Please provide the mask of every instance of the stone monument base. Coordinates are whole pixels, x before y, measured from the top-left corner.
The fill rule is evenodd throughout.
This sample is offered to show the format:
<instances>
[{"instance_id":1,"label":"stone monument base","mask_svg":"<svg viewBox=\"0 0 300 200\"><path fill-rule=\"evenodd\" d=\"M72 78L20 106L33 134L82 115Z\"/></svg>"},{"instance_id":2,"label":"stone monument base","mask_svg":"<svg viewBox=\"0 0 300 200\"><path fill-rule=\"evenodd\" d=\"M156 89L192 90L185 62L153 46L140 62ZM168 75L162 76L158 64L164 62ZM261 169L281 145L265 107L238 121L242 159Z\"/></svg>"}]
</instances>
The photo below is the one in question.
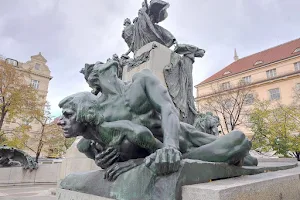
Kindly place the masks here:
<instances>
[{"instance_id":1,"label":"stone monument base","mask_svg":"<svg viewBox=\"0 0 300 200\"><path fill-rule=\"evenodd\" d=\"M94 160L87 158L86 155L78 151L77 146L78 143L82 137L77 137L77 138L72 145L67 151L65 157L62 162L60 170L59 178L58 183L68 175L74 173L81 172L85 172L99 169L100 170L102 169L96 165Z\"/></svg>"},{"instance_id":2,"label":"stone monument base","mask_svg":"<svg viewBox=\"0 0 300 200\"><path fill-rule=\"evenodd\" d=\"M265 173L249 176L244 176L199 184L184 186L182 192L182 200L272 200L276 199L285 200L296 200L300 199L300 166L295 168L291 169ZM58 189L57 196L59 200L113 200L113 199L77 192L62 189Z\"/></svg>"},{"instance_id":3,"label":"stone monument base","mask_svg":"<svg viewBox=\"0 0 300 200\"><path fill-rule=\"evenodd\" d=\"M291 169L265 173L249 176L244 176L205 183L192 185L184 186L182 190L182 200L278 200L300 200L300 166L295 168Z\"/></svg>"},{"instance_id":4,"label":"stone monument base","mask_svg":"<svg viewBox=\"0 0 300 200\"><path fill-rule=\"evenodd\" d=\"M56 193L57 199L62 200L114 200L114 199L102 197L88 194L78 192L67 190L62 189L58 189Z\"/></svg>"},{"instance_id":5,"label":"stone monument base","mask_svg":"<svg viewBox=\"0 0 300 200\"><path fill-rule=\"evenodd\" d=\"M269 171L283 170L293 168L297 166L297 163L273 163L269 162L262 166L254 167L242 167L230 166L224 163L215 163L191 160L183 160L181 169L176 173L166 176L156 177L154 173L143 165L135 168L123 174L114 183L103 179L104 175L104 171L95 171L77 174L71 174L62 181L58 193L58 200L79 200L90 199L101 200L106 198L111 199L134 200L154 200L158 199L169 200L193 199L195 198L186 198L190 192L185 192L187 188L194 186L186 186L199 183L203 183L207 184L212 181L222 179L247 175L252 175ZM198 194L194 194L198 196L207 190L203 190ZM182 186L185 186L184 192L182 197ZM213 186L210 191L214 191ZM215 198L205 198L213 200ZM87 193L92 195L82 194ZM70 190L76 192L70 192ZM144 194L150 194L147 196Z\"/></svg>"},{"instance_id":6,"label":"stone monument base","mask_svg":"<svg viewBox=\"0 0 300 200\"><path fill-rule=\"evenodd\" d=\"M126 66L124 67L122 80L125 81L132 81L132 78L134 74L143 70L143 69L147 69L151 70L154 75L160 80L162 85L166 86L166 84L164 76L163 71L166 66L170 64L171 55L172 51L170 49L163 45L157 42L152 42L148 44L147 44L137 51L135 55L135 60L139 57L144 54L148 55L140 61L138 65L130 69Z\"/></svg>"}]
</instances>

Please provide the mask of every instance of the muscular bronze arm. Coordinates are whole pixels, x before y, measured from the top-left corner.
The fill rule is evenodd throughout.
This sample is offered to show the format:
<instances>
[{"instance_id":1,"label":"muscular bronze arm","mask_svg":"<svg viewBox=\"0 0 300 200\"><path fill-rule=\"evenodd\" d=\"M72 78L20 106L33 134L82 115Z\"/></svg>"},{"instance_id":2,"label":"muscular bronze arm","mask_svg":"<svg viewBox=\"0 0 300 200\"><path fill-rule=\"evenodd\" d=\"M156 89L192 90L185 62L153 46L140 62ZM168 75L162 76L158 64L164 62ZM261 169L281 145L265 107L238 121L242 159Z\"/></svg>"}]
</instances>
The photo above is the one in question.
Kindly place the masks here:
<instances>
[{"instance_id":1,"label":"muscular bronze arm","mask_svg":"<svg viewBox=\"0 0 300 200\"><path fill-rule=\"evenodd\" d=\"M180 124L177 111L165 87L163 87L159 81L153 76L149 76L151 77L145 77L145 85L146 93L152 105L154 106L157 111L161 113L162 119L162 126L164 137L164 138L163 142L165 147L170 147L174 148L179 149L179 136Z\"/></svg>"}]
</instances>

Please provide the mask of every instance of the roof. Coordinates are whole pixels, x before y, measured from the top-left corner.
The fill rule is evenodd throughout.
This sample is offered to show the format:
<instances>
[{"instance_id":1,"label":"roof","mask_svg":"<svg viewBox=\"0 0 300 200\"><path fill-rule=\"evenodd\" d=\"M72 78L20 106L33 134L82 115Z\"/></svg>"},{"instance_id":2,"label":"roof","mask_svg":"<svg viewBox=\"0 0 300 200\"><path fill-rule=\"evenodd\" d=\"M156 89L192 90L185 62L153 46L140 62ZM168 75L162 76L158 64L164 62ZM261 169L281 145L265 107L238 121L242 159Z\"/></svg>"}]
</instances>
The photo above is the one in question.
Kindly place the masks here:
<instances>
[{"instance_id":1,"label":"roof","mask_svg":"<svg viewBox=\"0 0 300 200\"><path fill-rule=\"evenodd\" d=\"M36 59L46 63L47 61L43 55L42 55L40 51L39 54L31 56L32 59Z\"/></svg>"},{"instance_id":2,"label":"roof","mask_svg":"<svg viewBox=\"0 0 300 200\"><path fill-rule=\"evenodd\" d=\"M263 66L274 62L298 55L300 55L300 51L294 51L298 48L300 48L300 38L288 42L254 54L240 59L234 62L200 83L197 86L214 81L221 78L231 76L254 68Z\"/></svg>"}]
</instances>

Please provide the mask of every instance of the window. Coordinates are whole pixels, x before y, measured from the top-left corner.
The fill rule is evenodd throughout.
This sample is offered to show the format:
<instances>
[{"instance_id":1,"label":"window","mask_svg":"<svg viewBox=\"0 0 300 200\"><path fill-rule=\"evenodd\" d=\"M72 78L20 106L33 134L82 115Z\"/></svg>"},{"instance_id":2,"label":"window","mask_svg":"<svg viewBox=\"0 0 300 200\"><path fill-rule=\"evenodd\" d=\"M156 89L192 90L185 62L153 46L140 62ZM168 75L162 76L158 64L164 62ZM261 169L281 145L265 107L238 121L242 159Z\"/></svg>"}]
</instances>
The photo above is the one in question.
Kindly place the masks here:
<instances>
[{"instance_id":1,"label":"window","mask_svg":"<svg viewBox=\"0 0 300 200\"><path fill-rule=\"evenodd\" d=\"M300 91L300 83L297 83L296 86L296 90L299 91Z\"/></svg>"},{"instance_id":2,"label":"window","mask_svg":"<svg viewBox=\"0 0 300 200\"><path fill-rule=\"evenodd\" d=\"M271 78L276 77L276 69L272 69L267 71L266 70L267 78Z\"/></svg>"},{"instance_id":3,"label":"window","mask_svg":"<svg viewBox=\"0 0 300 200\"><path fill-rule=\"evenodd\" d=\"M9 59L6 59L6 63L12 65L16 67L18 66L18 62L15 60L11 59L7 58Z\"/></svg>"},{"instance_id":4,"label":"window","mask_svg":"<svg viewBox=\"0 0 300 200\"><path fill-rule=\"evenodd\" d=\"M300 47L294 50L296 51L292 52L295 53L300 52Z\"/></svg>"},{"instance_id":5,"label":"window","mask_svg":"<svg viewBox=\"0 0 300 200\"><path fill-rule=\"evenodd\" d=\"M33 88L38 89L39 87L39 81L37 80L31 80L31 86L32 84Z\"/></svg>"},{"instance_id":6,"label":"window","mask_svg":"<svg viewBox=\"0 0 300 200\"><path fill-rule=\"evenodd\" d=\"M230 82L224 82L226 83L222 83L222 88L223 90L227 90L230 89Z\"/></svg>"},{"instance_id":7,"label":"window","mask_svg":"<svg viewBox=\"0 0 300 200\"><path fill-rule=\"evenodd\" d=\"M294 92L298 95L300 95L300 83L297 83L295 87L295 88Z\"/></svg>"},{"instance_id":8,"label":"window","mask_svg":"<svg viewBox=\"0 0 300 200\"><path fill-rule=\"evenodd\" d=\"M269 92L270 96L270 100L276 100L280 99L280 93L279 88L274 88L276 89L270 89Z\"/></svg>"},{"instance_id":9,"label":"window","mask_svg":"<svg viewBox=\"0 0 300 200\"><path fill-rule=\"evenodd\" d=\"M35 65L35 69L38 70L40 69L40 64L36 63Z\"/></svg>"},{"instance_id":10,"label":"window","mask_svg":"<svg viewBox=\"0 0 300 200\"><path fill-rule=\"evenodd\" d=\"M296 62L298 63L294 63L295 71L299 71L300 69L300 62Z\"/></svg>"},{"instance_id":11,"label":"window","mask_svg":"<svg viewBox=\"0 0 300 200\"><path fill-rule=\"evenodd\" d=\"M254 95L252 94L247 94L245 98L245 103L246 105L250 105L253 104L254 100Z\"/></svg>"},{"instance_id":12,"label":"window","mask_svg":"<svg viewBox=\"0 0 300 200\"><path fill-rule=\"evenodd\" d=\"M254 65L258 65L263 63L263 61L259 60L260 61L256 61Z\"/></svg>"},{"instance_id":13,"label":"window","mask_svg":"<svg viewBox=\"0 0 300 200\"><path fill-rule=\"evenodd\" d=\"M14 60L14 62L13 60L11 64L16 67L18 66L18 62Z\"/></svg>"},{"instance_id":14,"label":"window","mask_svg":"<svg viewBox=\"0 0 300 200\"><path fill-rule=\"evenodd\" d=\"M251 83L251 76L247 76L242 78L242 82L247 84Z\"/></svg>"}]
</instances>

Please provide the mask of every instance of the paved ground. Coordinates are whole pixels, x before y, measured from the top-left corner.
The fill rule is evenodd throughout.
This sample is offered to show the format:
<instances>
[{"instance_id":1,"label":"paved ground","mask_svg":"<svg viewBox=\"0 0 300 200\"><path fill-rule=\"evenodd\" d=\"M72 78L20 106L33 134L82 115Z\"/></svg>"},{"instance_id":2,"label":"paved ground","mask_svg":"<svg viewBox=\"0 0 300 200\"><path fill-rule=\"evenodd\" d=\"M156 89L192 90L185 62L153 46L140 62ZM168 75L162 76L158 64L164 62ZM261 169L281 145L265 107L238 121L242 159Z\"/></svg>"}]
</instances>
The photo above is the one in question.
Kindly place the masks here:
<instances>
[{"instance_id":1,"label":"paved ground","mask_svg":"<svg viewBox=\"0 0 300 200\"><path fill-rule=\"evenodd\" d=\"M56 185L34 185L30 186L14 186L4 187L0 187L0 200L56 200L55 196L51 195L51 192L48 190L56 187Z\"/></svg>"}]
</instances>

